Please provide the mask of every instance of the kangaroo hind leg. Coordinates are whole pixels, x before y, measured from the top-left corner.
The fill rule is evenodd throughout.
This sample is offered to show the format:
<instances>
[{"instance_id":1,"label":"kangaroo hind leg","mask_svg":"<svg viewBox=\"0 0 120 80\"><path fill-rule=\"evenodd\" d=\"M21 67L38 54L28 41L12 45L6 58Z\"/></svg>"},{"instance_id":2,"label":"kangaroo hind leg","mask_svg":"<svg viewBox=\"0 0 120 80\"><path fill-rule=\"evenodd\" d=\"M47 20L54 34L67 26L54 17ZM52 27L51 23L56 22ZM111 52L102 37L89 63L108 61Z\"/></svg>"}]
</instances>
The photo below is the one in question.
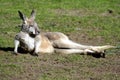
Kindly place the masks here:
<instances>
[{"instance_id":1,"label":"kangaroo hind leg","mask_svg":"<svg viewBox=\"0 0 120 80\"><path fill-rule=\"evenodd\" d=\"M56 48L62 48L65 49L63 48L70 49L81 49L79 50L91 49L91 46L83 45L79 44L68 39L61 39L53 42L53 46Z\"/></svg>"},{"instance_id":2,"label":"kangaroo hind leg","mask_svg":"<svg viewBox=\"0 0 120 80\"><path fill-rule=\"evenodd\" d=\"M83 54L94 53L94 51L86 49L87 50L74 49L59 49L55 48L55 53L70 54Z\"/></svg>"}]
</instances>

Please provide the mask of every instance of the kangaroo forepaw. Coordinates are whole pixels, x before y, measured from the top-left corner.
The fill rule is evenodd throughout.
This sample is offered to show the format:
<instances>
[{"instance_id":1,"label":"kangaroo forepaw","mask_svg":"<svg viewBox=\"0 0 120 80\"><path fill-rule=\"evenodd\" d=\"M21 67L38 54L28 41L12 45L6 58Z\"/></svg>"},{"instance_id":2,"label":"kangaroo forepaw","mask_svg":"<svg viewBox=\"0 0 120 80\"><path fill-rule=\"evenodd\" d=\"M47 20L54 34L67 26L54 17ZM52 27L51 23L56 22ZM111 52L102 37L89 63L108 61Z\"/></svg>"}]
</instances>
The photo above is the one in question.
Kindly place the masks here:
<instances>
[{"instance_id":1,"label":"kangaroo forepaw","mask_svg":"<svg viewBox=\"0 0 120 80\"><path fill-rule=\"evenodd\" d=\"M38 54L36 53L32 53L32 56L37 56L38 58Z\"/></svg>"}]
</instances>

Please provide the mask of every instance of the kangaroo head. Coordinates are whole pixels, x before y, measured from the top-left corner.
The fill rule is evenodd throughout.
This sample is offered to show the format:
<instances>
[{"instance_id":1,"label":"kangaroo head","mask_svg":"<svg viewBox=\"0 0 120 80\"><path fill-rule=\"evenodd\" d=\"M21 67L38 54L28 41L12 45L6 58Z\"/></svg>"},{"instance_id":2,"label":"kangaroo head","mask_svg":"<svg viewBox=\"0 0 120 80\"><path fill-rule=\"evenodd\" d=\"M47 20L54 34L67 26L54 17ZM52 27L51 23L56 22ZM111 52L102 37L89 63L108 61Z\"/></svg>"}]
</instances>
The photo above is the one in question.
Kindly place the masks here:
<instances>
[{"instance_id":1,"label":"kangaroo head","mask_svg":"<svg viewBox=\"0 0 120 80\"><path fill-rule=\"evenodd\" d=\"M36 14L34 10L32 10L30 18L28 18L20 11L18 11L19 15L23 22L21 26L21 31L28 33L30 35L34 35L35 36L39 34L40 32L40 31L36 22L35 21L35 14Z\"/></svg>"}]
</instances>

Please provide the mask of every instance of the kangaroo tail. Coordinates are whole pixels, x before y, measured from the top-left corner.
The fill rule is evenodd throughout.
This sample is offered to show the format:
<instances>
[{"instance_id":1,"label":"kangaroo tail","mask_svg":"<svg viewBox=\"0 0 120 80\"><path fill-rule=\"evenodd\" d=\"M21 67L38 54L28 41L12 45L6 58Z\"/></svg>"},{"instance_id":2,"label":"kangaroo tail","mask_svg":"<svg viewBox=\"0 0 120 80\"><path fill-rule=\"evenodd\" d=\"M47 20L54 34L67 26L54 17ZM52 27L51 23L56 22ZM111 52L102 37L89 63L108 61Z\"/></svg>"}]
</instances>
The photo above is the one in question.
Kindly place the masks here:
<instances>
[{"instance_id":1,"label":"kangaroo tail","mask_svg":"<svg viewBox=\"0 0 120 80\"><path fill-rule=\"evenodd\" d=\"M102 52L108 49L115 48L116 48L116 46L106 45L104 46L96 46L92 47L92 50L98 52Z\"/></svg>"}]
</instances>

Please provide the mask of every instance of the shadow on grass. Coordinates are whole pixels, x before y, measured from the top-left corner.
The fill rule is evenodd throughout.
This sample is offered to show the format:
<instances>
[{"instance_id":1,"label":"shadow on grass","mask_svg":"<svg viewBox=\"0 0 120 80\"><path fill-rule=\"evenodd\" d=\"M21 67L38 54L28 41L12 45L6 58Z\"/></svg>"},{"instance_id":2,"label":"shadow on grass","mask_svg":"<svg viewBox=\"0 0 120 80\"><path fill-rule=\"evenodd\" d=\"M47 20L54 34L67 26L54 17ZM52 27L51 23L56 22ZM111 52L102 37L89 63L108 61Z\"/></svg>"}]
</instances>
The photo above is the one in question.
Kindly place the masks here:
<instances>
[{"instance_id":1,"label":"shadow on grass","mask_svg":"<svg viewBox=\"0 0 120 80\"><path fill-rule=\"evenodd\" d=\"M24 48L18 47L18 53L21 54L29 54L33 56L38 56L38 54L34 54L34 52L33 54L34 50L29 52L29 51L22 49ZM2 51L9 52L7 51L11 52L11 54L17 55L17 53L14 53L14 48L12 47L0 47L1 52Z\"/></svg>"},{"instance_id":2,"label":"shadow on grass","mask_svg":"<svg viewBox=\"0 0 120 80\"><path fill-rule=\"evenodd\" d=\"M100 54L97 53L93 54L89 53L91 54L86 54L92 56L96 58L105 58L105 54L98 53Z\"/></svg>"},{"instance_id":3,"label":"shadow on grass","mask_svg":"<svg viewBox=\"0 0 120 80\"><path fill-rule=\"evenodd\" d=\"M85 55L90 56L97 58L105 58L105 53L99 53L95 52L97 53L90 53L84 54L84 53L80 55L84 55L83 56Z\"/></svg>"},{"instance_id":4,"label":"shadow on grass","mask_svg":"<svg viewBox=\"0 0 120 80\"><path fill-rule=\"evenodd\" d=\"M12 54L14 52L14 48L12 47L0 47L0 50L3 51L8 52L9 50ZM27 54L29 52L27 51L26 51L23 49L19 47L18 49L18 53L23 54Z\"/></svg>"},{"instance_id":5,"label":"shadow on grass","mask_svg":"<svg viewBox=\"0 0 120 80\"><path fill-rule=\"evenodd\" d=\"M3 51L7 52L10 51L12 53L14 53L14 48L12 47L0 47L0 50ZM86 55L91 56L92 56L96 58L102 58L100 57L105 58L105 55L97 54L98 53L94 54L89 53ZM32 53L25 50L19 47L18 49L18 53L23 54L28 54L28 53L32 55Z\"/></svg>"}]
</instances>

